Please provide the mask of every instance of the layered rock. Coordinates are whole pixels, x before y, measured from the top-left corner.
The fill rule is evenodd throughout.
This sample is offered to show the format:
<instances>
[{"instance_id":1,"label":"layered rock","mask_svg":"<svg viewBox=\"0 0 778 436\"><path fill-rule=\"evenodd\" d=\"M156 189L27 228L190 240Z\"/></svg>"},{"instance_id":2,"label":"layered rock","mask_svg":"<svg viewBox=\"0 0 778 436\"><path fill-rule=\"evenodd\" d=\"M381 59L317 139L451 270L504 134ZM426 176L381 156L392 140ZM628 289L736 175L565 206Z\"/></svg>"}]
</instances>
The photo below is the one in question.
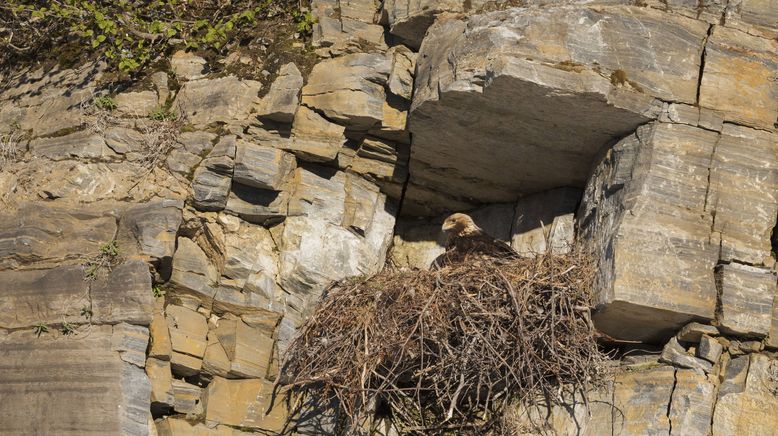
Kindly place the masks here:
<instances>
[{"instance_id":1,"label":"layered rock","mask_svg":"<svg viewBox=\"0 0 778 436\"><path fill-rule=\"evenodd\" d=\"M582 238L592 242L600 254L598 283L600 312L595 316L598 327L612 335L647 340L657 340L670 335L692 319L713 319L717 294L714 282L713 269L718 259L718 248L711 239L712 216L706 205L709 166L718 137L716 133L684 125L654 124L643 127L617 144L602 157L587 187L581 208Z\"/></svg>"},{"instance_id":2,"label":"layered rock","mask_svg":"<svg viewBox=\"0 0 778 436\"><path fill-rule=\"evenodd\" d=\"M7 432L14 434L55 432L62 435L108 434L146 435L153 431L149 402L151 387L141 368L123 361L118 351L114 351L112 345L115 326L92 326L88 334L84 331L73 337L64 337L57 334L49 334L38 337L30 330L16 332L0 337L0 342L4 351L0 357L0 363L4 369L0 375L4 400L0 406L0 418ZM97 409L86 414L83 406L88 404ZM57 393L54 401L51 395L52 391Z\"/></svg>"},{"instance_id":3,"label":"layered rock","mask_svg":"<svg viewBox=\"0 0 778 436\"><path fill-rule=\"evenodd\" d=\"M461 203L509 201L521 195L561 186L584 186L591 162L600 148L634 130L638 126L659 115L661 104L656 98L695 103L702 47L709 25L692 20L641 8L587 8L513 9L471 17L468 21L446 20L432 28L422 47L409 127L414 136L410 165L411 178L406 200L418 206L413 212L420 213L456 207ZM492 169L500 162L498 172Z\"/></svg>"}]
</instances>

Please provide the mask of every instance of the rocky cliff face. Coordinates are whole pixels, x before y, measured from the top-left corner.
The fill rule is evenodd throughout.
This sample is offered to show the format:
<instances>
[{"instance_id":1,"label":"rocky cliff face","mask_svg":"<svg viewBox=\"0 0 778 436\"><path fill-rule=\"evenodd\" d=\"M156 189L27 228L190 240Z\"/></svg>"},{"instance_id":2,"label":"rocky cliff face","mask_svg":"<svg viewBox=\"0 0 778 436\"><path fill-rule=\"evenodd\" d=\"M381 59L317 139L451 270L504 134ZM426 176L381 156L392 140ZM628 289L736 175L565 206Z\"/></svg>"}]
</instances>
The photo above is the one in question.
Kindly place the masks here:
<instances>
[{"instance_id":1,"label":"rocky cliff face","mask_svg":"<svg viewBox=\"0 0 778 436\"><path fill-rule=\"evenodd\" d=\"M280 406L267 415L280 354L326 285L334 280L377 273L388 261L399 267L426 268L443 250L438 229L444 213L467 210L479 225L526 256L545 251L564 252L575 239L593 249L599 261L596 326L613 337L646 343L627 354L607 389L552 413L549 431L560 434L766 434L774 431L778 407L778 309L775 262L778 205L778 5L775 1L563 2L458 1L314 0L316 64L308 75L294 64L276 65L272 79L209 74L206 59L178 52L165 69L119 93L104 87L105 66L93 63L73 69L20 68L0 73L0 350L0 420L6 433L207 435L281 431L286 416ZM168 102L179 117L146 115ZM115 109L94 103L109 96Z\"/></svg>"}]
</instances>

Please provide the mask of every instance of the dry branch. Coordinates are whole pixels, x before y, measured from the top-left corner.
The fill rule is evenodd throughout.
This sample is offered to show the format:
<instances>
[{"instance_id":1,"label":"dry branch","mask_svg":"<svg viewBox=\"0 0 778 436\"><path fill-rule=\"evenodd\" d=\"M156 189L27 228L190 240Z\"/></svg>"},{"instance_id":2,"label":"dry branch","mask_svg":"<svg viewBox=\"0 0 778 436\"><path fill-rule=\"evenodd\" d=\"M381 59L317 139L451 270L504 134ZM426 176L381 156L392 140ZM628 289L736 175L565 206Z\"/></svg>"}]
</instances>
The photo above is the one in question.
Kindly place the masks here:
<instances>
[{"instance_id":1,"label":"dry branch","mask_svg":"<svg viewBox=\"0 0 778 436\"><path fill-rule=\"evenodd\" d=\"M506 405L517 403L536 405L538 398L546 398L545 404L559 403L560 386L584 393L603 378L606 356L599 350L586 308L591 308L592 264L586 254L576 252L566 255L547 255L532 259L500 259L474 255L434 271L384 272L370 279L338 283L327 289L316 310L286 353L282 374L287 385L325 409L337 403L336 414L344 419L347 433L365 432L381 413L403 433L484 432L497 424Z\"/></svg>"}]
</instances>

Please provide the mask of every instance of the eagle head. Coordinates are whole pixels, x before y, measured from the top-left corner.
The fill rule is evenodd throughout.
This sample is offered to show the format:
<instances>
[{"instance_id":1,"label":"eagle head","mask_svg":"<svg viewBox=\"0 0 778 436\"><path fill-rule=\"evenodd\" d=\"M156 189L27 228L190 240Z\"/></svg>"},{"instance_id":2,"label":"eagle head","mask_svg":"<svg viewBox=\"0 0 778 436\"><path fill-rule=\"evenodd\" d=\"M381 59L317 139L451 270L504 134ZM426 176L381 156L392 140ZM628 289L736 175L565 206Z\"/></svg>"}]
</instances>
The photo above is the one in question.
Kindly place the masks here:
<instances>
[{"instance_id":1,"label":"eagle head","mask_svg":"<svg viewBox=\"0 0 778 436\"><path fill-rule=\"evenodd\" d=\"M477 226L469 215L461 213L454 213L445 219L442 225L442 230L449 235L464 235L481 229Z\"/></svg>"}]
</instances>

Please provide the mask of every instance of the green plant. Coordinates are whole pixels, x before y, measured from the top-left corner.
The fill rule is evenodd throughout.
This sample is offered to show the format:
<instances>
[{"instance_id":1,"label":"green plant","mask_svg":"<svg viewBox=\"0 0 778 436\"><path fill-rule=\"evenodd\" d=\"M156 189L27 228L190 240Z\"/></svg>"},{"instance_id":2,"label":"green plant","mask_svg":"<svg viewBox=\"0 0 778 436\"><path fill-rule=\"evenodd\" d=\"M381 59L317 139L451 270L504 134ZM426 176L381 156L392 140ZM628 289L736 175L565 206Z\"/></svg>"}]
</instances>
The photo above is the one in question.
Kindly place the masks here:
<instances>
[{"instance_id":1,"label":"green plant","mask_svg":"<svg viewBox=\"0 0 778 436\"><path fill-rule=\"evenodd\" d=\"M154 297L155 298L159 298L165 295L166 292L158 285L154 285L156 286L153 286L152 290Z\"/></svg>"},{"instance_id":2,"label":"green plant","mask_svg":"<svg viewBox=\"0 0 778 436\"><path fill-rule=\"evenodd\" d=\"M49 330L48 325L42 322L38 322L34 327L33 330L36 335L36 337L40 337L43 333L47 333Z\"/></svg>"},{"instance_id":3,"label":"green plant","mask_svg":"<svg viewBox=\"0 0 778 436\"><path fill-rule=\"evenodd\" d=\"M109 96L100 96L93 99L93 103L98 109L109 110L109 111L117 108L117 104L113 98Z\"/></svg>"},{"instance_id":4,"label":"green plant","mask_svg":"<svg viewBox=\"0 0 778 436\"><path fill-rule=\"evenodd\" d=\"M292 14L293 19L296 25L296 30L301 34L306 37L312 35L313 26L315 23L315 19L310 11L294 10Z\"/></svg>"},{"instance_id":5,"label":"green plant","mask_svg":"<svg viewBox=\"0 0 778 436\"><path fill-rule=\"evenodd\" d=\"M93 281L97 279L98 271L100 266L96 263L88 263L85 267L84 272L85 276L85 280L89 281Z\"/></svg>"},{"instance_id":6,"label":"green plant","mask_svg":"<svg viewBox=\"0 0 778 436\"><path fill-rule=\"evenodd\" d=\"M5 0L0 7L0 64L16 55L33 54L49 48L65 47L69 42L81 46L72 51L78 56L84 51L93 51L124 73L134 72L149 64L175 46L199 49L221 50L225 45L239 38L240 30L256 25L257 20L292 12L295 2L288 0L199 0L195 2L184 0L60 0L53 1L32 0Z\"/></svg>"},{"instance_id":7,"label":"green plant","mask_svg":"<svg viewBox=\"0 0 778 436\"><path fill-rule=\"evenodd\" d=\"M61 325L60 332L64 335L70 335L75 333L75 326L72 324L68 322L63 322L62 327Z\"/></svg>"},{"instance_id":8,"label":"green plant","mask_svg":"<svg viewBox=\"0 0 778 436\"><path fill-rule=\"evenodd\" d=\"M148 116L152 119L158 121L173 120L177 120L178 116L175 111L168 107L159 106L150 112Z\"/></svg>"},{"instance_id":9,"label":"green plant","mask_svg":"<svg viewBox=\"0 0 778 436\"><path fill-rule=\"evenodd\" d=\"M101 255L113 258L114 257L118 256L119 252L117 241L113 240L105 244L100 247L100 251Z\"/></svg>"},{"instance_id":10,"label":"green plant","mask_svg":"<svg viewBox=\"0 0 778 436\"><path fill-rule=\"evenodd\" d=\"M85 280L90 281L96 280L101 270L104 269L110 270L113 265L117 263L120 252L117 241L113 240L100 246L99 253L83 265Z\"/></svg>"},{"instance_id":11,"label":"green plant","mask_svg":"<svg viewBox=\"0 0 778 436\"><path fill-rule=\"evenodd\" d=\"M88 320L91 320L93 313L91 307L86 306L82 307L81 312L80 311L81 316Z\"/></svg>"}]
</instances>

